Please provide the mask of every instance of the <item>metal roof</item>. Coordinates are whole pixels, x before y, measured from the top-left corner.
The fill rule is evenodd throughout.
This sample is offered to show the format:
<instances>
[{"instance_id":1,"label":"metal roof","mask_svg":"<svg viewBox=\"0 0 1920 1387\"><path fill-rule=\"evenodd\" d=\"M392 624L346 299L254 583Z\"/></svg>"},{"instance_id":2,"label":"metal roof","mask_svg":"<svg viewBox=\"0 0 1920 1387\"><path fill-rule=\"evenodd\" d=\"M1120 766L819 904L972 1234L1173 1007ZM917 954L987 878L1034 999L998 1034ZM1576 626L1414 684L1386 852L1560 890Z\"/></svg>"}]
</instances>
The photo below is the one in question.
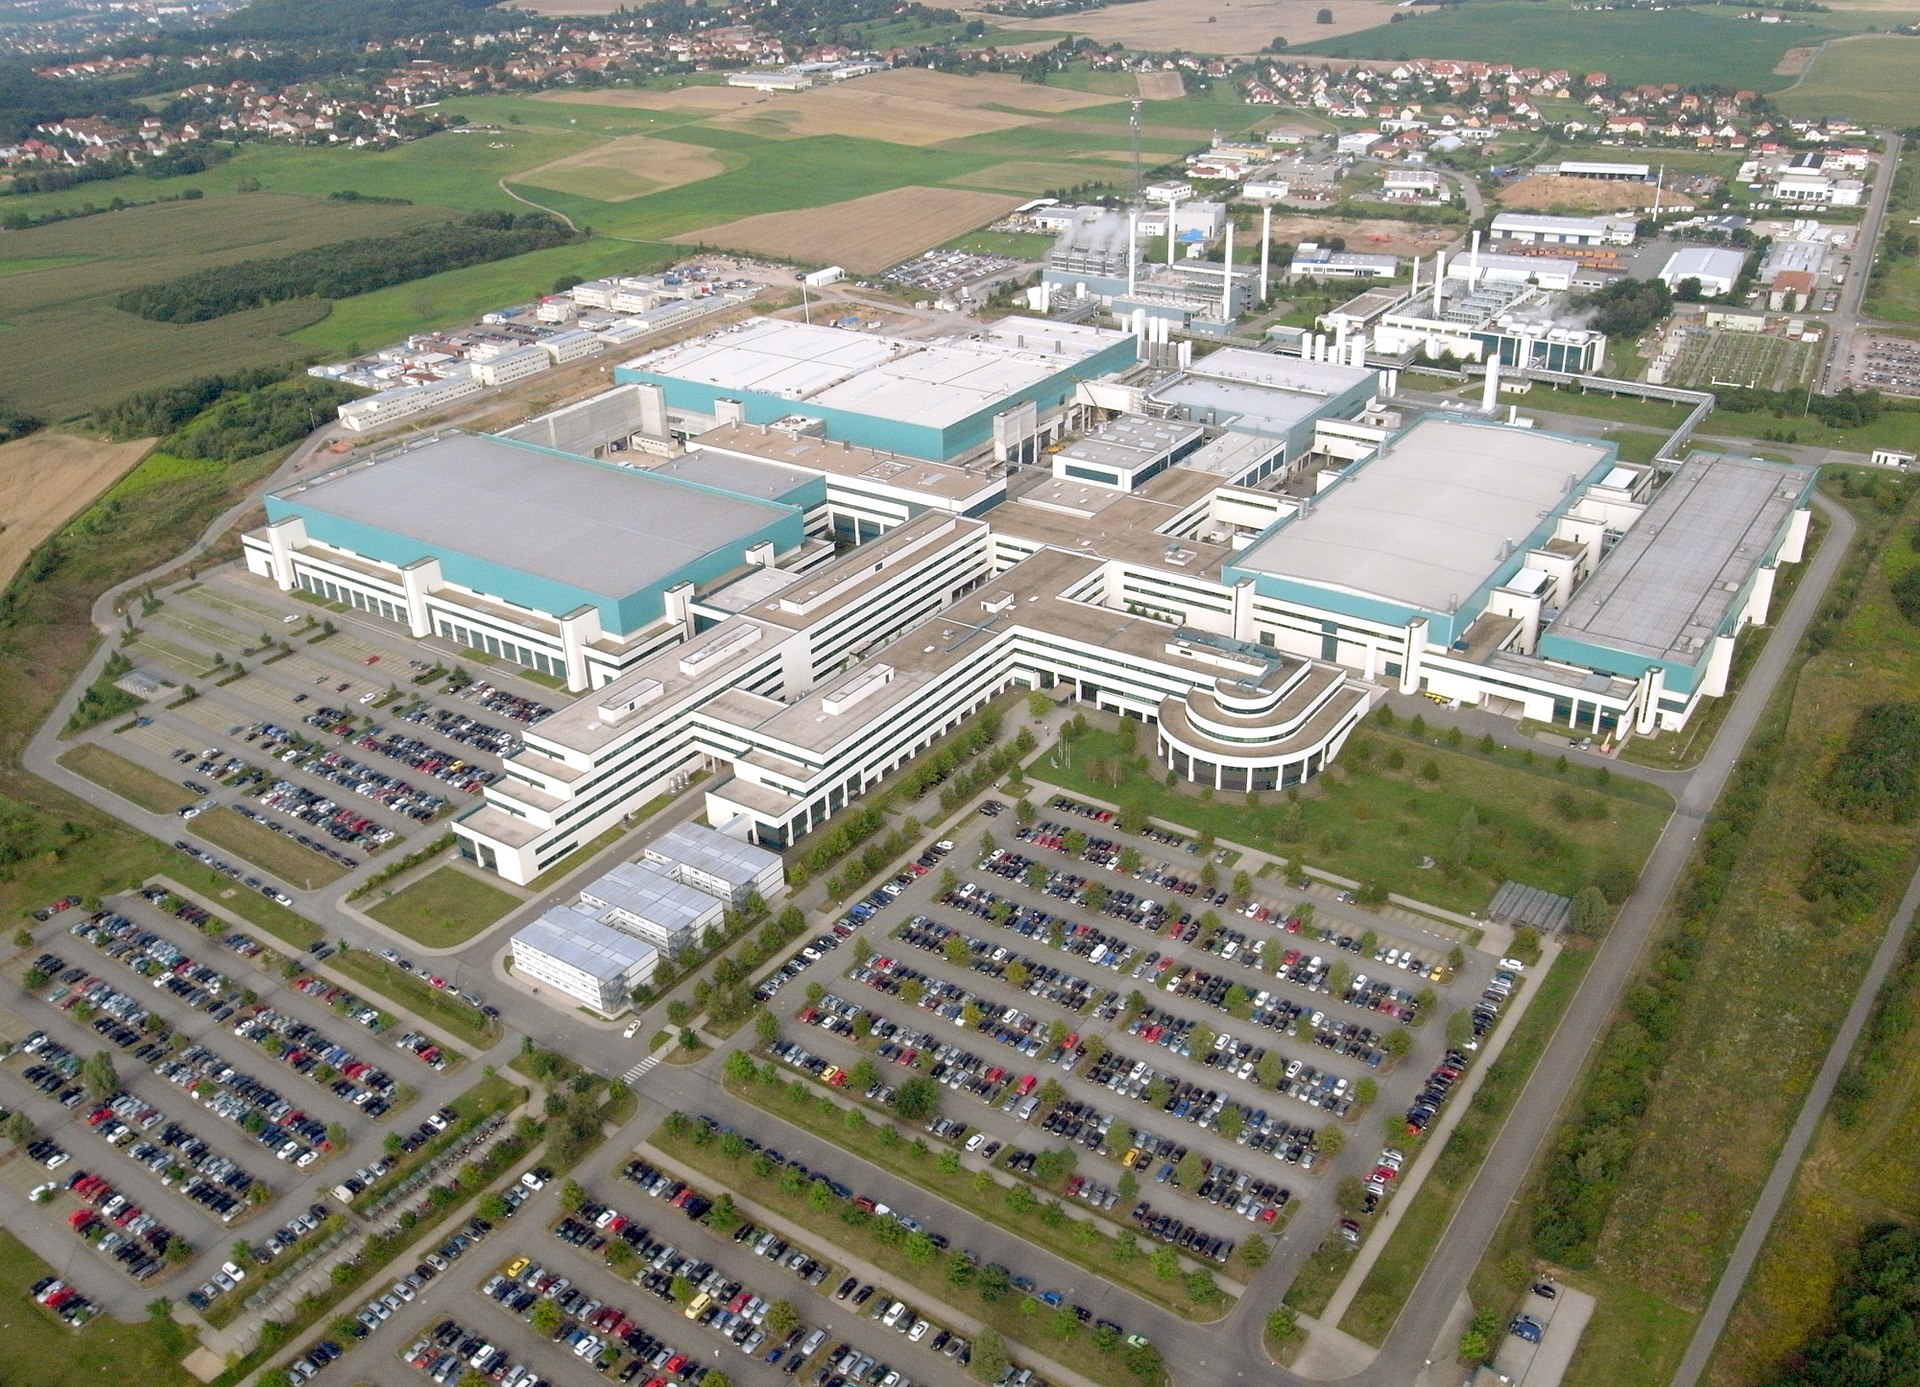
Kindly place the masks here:
<instances>
[{"instance_id":1,"label":"metal roof","mask_svg":"<svg viewBox=\"0 0 1920 1387\"><path fill-rule=\"evenodd\" d=\"M1723 454L1695 453L1664 485L1641 516L1565 606L1549 634L1649 657L1697 664L1706 645L1720 630L1812 479L1811 469Z\"/></svg>"},{"instance_id":2,"label":"metal roof","mask_svg":"<svg viewBox=\"0 0 1920 1387\"><path fill-rule=\"evenodd\" d=\"M658 951L650 944L630 934L608 927L576 907L563 905L552 908L516 932L512 941L550 956L603 982L619 981L658 956Z\"/></svg>"},{"instance_id":3,"label":"metal roof","mask_svg":"<svg viewBox=\"0 0 1920 1387\"><path fill-rule=\"evenodd\" d=\"M1239 558L1238 567L1438 613L1448 613L1481 587L1571 493L1575 485L1613 457L1608 445L1536 431L1428 416L1395 437L1370 458L1351 465L1340 480L1306 503L1305 509Z\"/></svg>"},{"instance_id":4,"label":"metal roof","mask_svg":"<svg viewBox=\"0 0 1920 1387\"><path fill-rule=\"evenodd\" d=\"M396 538L412 549L370 555L399 565L436 554L456 553L612 600L625 599L792 513L791 509L688 485L642 471L607 465L484 437L452 433L288 489L272 498L285 509L340 518Z\"/></svg>"},{"instance_id":5,"label":"metal roof","mask_svg":"<svg viewBox=\"0 0 1920 1387\"><path fill-rule=\"evenodd\" d=\"M685 866L736 885L751 885L780 860L777 854L704 825L681 823L668 830L645 848L648 856L668 863Z\"/></svg>"},{"instance_id":6,"label":"metal roof","mask_svg":"<svg viewBox=\"0 0 1920 1387\"><path fill-rule=\"evenodd\" d=\"M668 868L653 860L622 863L580 890L583 903L600 903L603 909L618 909L649 923L670 935L695 927L719 908L718 899L673 878Z\"/></svg>"}]
</instances>

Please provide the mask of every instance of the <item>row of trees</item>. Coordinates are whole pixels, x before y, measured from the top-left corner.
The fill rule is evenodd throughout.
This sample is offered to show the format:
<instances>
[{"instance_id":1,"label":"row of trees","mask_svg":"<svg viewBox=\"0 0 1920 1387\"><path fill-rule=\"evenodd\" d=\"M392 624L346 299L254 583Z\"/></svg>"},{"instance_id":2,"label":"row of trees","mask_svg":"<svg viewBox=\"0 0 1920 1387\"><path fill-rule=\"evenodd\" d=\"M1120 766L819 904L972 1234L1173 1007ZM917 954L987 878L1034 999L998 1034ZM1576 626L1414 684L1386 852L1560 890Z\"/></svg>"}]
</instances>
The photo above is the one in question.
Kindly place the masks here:
<instances>
[{"instance_id":1,"label":"row of trees","mask_svg":"<svg viewBox=\"0 0 1920 1387\"><path fill-rule=\"evenodd\" d=\"M229 461L250 457L294 443L333 417L337 406L363 393L359 388L337 382L303 376L223 400L168 440L166 451L178 456Z\"/></svg>"},{"instance_id":2,"label":"row of trees","mask_svg":"<svg viewBox=\"0 0 1920 1387\"><path fill-rule=\"evenodd\" d=\"M455 223L417 227L384 236L359 238L282 256L241 262L127 290L115 298L115 307L150 320L176 323L199 322L266 305L304 297L344 298L454 269L491 262L564 244L579 234L548 214L487 211L470 214Z\"/></svg>"}]
</instances>

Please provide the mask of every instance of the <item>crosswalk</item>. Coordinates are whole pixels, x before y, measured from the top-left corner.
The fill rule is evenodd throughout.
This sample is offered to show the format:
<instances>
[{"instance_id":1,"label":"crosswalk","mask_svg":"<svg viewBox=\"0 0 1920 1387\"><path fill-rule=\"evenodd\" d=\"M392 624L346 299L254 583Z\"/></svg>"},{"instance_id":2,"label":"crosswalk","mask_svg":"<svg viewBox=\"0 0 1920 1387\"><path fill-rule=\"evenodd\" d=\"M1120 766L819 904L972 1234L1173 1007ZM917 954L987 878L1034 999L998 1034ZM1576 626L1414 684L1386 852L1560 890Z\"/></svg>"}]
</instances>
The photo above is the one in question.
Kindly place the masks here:
<instances>
[{"instance_id":1,"label":"crosswalk","mask_svg":"<svg viewBox=\"0 0 1920 1387\"><path fill-rule=\"evenodd\" d=\"M621 1081L630 1086L660 1063L660 1057L656 1054L650 1054L639 1061L621 1076Z\"/></svg>"}]
</instances>

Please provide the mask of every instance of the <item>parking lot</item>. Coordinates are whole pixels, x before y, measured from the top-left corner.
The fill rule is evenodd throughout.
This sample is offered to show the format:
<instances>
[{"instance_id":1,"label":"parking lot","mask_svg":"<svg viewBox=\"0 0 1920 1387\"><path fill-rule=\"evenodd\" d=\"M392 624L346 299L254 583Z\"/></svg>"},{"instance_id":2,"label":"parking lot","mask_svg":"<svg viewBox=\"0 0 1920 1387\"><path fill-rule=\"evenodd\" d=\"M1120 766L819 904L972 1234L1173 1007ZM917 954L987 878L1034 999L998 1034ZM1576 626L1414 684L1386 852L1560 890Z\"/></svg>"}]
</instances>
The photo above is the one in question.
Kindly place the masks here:
<instances>
[{"instance_id":1,"label":"parking lot","mask_svg":"<svg viewBox=\"0 0 1920 1387\"><path fill-rule=\"evenodd\" d=\"M87 739L178 787L181 835L248 864L243 883L269 894L309 890L409 851L498 777L502 758L519 750L519 732L562 700L471 653L409 640L401 629L360 614L327 612L231 568L167 593L125 650L138 667L175 683L181 692L155 698L134 720L95 728ZM146 808L165 797L149 780ZM179 701L189 683L197 696Z\"/></svg>"},{"instance_id":2,"label":"parking lot","mask_svg":"<svg viewBox=\"0 0 1920 1387\"><path fill-rule=\"evenodd\" d=\"M880 277L884 281L944 294L965 288L1017 267L1021 263L1007 256L935 249L886 270Z\"/></svg>"},{"instance_id":3,"label":"parking lot","mask_svg":"<svg viewBox=\"0 0 1920 1387\"><path fill-rule=\"evenodd\" d=\"M1892 394L1920 396L1920 340L1886 334L1862 331L1855 338L1846 373L1851 384L1880 390Z\"/></svg>"},{"instance_id":4,"label":"parking lot","mask_svg":"<svg viewBox=\"0 0 1920 1387\"><path fill-rule=\"evenodd\" d=\"M832 1086L884 1106L908 1075L927 1073L946 1091L933 1135L954 1144L966 1165L1030 1174L1038 1151L1068 1145L1083 1153L1064 1192L1109 1229L1125 1227L1174 1245L1200 1265L1225 1264L1248 1234L1276 1231L1304 1213L1305 1247L1336 1226L1355 1242L1390 1192L1403 1158L1371 1139L1382 1112L1402 1114L1411 1134L1434 1120L1519 981L1514 969L1470 953L1456 978L1435 942L1342 901L1302 910L1295 894L1261 880L1246 898L1203 883L1197 844L1121 834L1095 810L1059 802L1040 806L1030 827L997 817L952 846L932 845L907 873L852 909L837 932L859 931L872 955L861 963L850 946L823 953L769 1002L784 1023L775 1058ZM1336 1218L1330 1187L1349 1174L1363 1182L1365 1200L1353 1219ZM1453 1052L1436 1021L1456 1009L1469 1013L1473 1041ZM1332 1124L1351 1136L1335 1153L1320 1135Z\"/></svg>"},{"instance_id":5,"label":"parking lot","mask_svg":"<svg viewBox=\"0 0 1920 1387\"><path fill-rule=\"evenodd\" d=\"M5 1106L26 1113L46 1148L17 1150L0 1165L0 1189L45 1203L58 1218L32 1220L95 1252L137 1286L153 1285L203 1311L270 1280L277 1261L314 1238L326 1211L325 1194L355 1162L378 1157L386 1136L450 1097L454 1084L399 1047L392 1020L303 970L287 978L276 954L248 929L157 887L107 900L100 912L62 911L40 926L19 970L32 985L16 1013L0 1017L15 1052L0 1063ZM114 1062L112 1090L88 1092L86 1061L101 1053Z\"/></svg>"}]
</instances>

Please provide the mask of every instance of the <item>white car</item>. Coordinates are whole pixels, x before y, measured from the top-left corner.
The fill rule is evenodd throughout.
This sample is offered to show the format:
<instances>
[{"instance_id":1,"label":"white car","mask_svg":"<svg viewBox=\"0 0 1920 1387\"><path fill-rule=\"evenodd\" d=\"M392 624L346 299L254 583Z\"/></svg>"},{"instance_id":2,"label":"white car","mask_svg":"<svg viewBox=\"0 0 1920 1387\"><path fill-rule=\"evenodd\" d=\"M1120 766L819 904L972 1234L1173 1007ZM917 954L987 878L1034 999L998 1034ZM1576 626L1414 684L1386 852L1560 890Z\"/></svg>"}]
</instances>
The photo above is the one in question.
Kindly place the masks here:
<instances>
[{"instance_id":1,"label":"white car","mask_svg":"<svg viewBox=\"0 0 1920 1387\"><path fill-rule=\"evenodd\" d=\"M246 1272L236 1263L232 1261L227 1261L222 1264L221 1271L236 1284L245 1280Z\"/></svg>"},{"instance_id":2,"label":"white car","mask_svg":"<svg viewBox=\"0 0 1920 1387\"><path fill-rule=\"evenodd\" d=\"M623 1032L623 1038L630 1039L635 1037L640 1026L640 1021L635 1020L626 1027Z\"/></svg>"}]
</instances>

